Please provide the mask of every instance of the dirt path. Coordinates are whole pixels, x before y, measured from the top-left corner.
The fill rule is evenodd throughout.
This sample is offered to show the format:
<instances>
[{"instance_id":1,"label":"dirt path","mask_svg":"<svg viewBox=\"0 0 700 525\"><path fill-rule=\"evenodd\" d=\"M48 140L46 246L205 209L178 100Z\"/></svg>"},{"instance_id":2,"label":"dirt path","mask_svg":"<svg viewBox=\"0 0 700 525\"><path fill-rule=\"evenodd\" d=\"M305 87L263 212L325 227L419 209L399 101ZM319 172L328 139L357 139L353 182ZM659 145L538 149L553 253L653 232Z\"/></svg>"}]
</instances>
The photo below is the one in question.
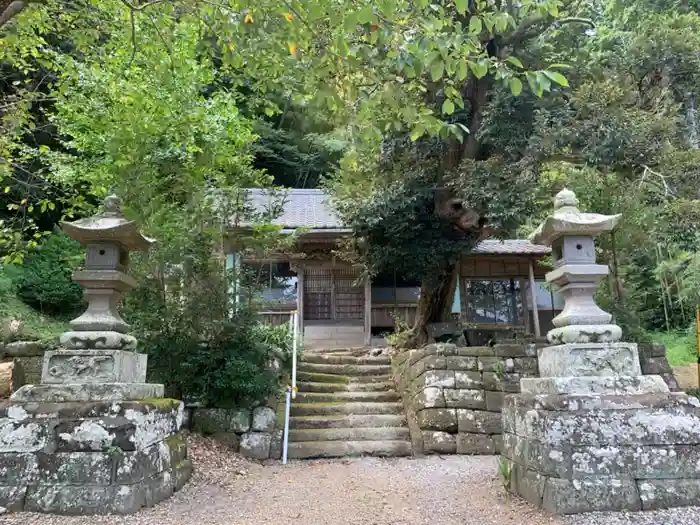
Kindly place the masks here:
<instances>
[{"instance_id":1,"label":"dirt path","mask_svg":"<svg viewBox=\"0 0 700 525\"><path fill-rule=\"evenodd\" d=\"M94 516L70 517L23 513L0 515L0 525L286 525L293 523L303 525L667 525L695 525L700 522L700 507L641 513L603 513L564 517L550 516L519 500L507 504L496 477L497 459L492 456L457 456L385 459L365 458L348 460L291 462L287 467L275 461L264 465L249 462L216 444L193 436L189 438L193 460L199 469L191 482L171 499L155 507L130 516Z\"/></svg>"},{"instance_id":2,"label":"dirt path","mask_svg":"<svg viewBox=\"0 0 700 525\"><path fill-rule=\"evenodd\" d=\"M686 390L692 388L698 388L698 365L694 363L675 367L673 367L673 372L681 390Z\"/></svg>"},{"instance_id":3,"label":"dirt path","mask_svg":"<svg viewBox=\"0 0 700 525\"><path fill-rule=\"evenodd\" d=\"M267 465L245 464L246 477L228 474L229 482L219 483L224 477L200 475L172 499L156 507L128 517L109 516L99 517L62 517L32 514L7 515L0 517L0 524L27 525L141 525L261 525L287 525L292 522L314 525L493 525L559 525L559 521L519 502L506 505L502 490L495 480L497 466L495 457L448 456L417 459L383 459L369 458L335 461L294 462L285 467L277 463Z\"/></svg>"}]
</instances>

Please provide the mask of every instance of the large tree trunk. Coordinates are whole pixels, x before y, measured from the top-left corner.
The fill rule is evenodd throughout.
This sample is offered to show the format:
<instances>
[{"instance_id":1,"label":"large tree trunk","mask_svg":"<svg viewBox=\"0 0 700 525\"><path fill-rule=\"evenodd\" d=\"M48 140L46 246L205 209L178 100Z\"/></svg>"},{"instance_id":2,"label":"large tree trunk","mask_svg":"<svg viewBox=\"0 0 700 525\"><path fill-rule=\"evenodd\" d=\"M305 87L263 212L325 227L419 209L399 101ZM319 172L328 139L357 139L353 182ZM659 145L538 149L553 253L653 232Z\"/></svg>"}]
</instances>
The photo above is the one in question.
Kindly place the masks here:
<instances>
[{"instance_id":1,"label":"large tree trunk","mask_svg":"<svg viewBox=\"0 0 700 525\"><path fill-rule=\"evenodd\" d=\"M1 28L24 9L28 2L19 0L0 0L0 28Z\"/></svg>"},{"instance_id":2,"label":"large tree trunk","mask_svg":"<svg viewBox=\"0 0 700 525\"><path fill-rule=\"evenodd\" d=\"M429 343L428 324L440 322L449 321L458 279L458 265L450 264L444 268L440 280L435 284L422 283L415 321L411 336L406 341L406 348L417 348Z\"/></svg>"},{"instance_id":3,"label":"large tree trunk","mask_svg":"<svg viewBox=\"0 0 700 525\"><path fill-rule=\"evenodd\" d=\"M415 322L411 336L407 341L407 347L416 348L426 344L428 340L428 324L449 321L458 277L458 266L453 264L441 269L439 282L434 285L424 283L421 287ZM458 168L464 158L478 159L480 147L477 137L481 124L483 109L486 103L490 84L488 77L480 79L471 76L462 88L463 98L469 102L471 110L468 119L467 126L470 131L463 143L453 138L449 143L441 163L441 170L448 172ZM474 211L466 207L453 207L454 196L439 197L447 205L440 215L452 223L457 230L461 230L466 235L477 233L481 239L486 227L480 217L474 217ZM436 202L436 212L440 213L439 204Z\"/></svg>"}]
</instances>

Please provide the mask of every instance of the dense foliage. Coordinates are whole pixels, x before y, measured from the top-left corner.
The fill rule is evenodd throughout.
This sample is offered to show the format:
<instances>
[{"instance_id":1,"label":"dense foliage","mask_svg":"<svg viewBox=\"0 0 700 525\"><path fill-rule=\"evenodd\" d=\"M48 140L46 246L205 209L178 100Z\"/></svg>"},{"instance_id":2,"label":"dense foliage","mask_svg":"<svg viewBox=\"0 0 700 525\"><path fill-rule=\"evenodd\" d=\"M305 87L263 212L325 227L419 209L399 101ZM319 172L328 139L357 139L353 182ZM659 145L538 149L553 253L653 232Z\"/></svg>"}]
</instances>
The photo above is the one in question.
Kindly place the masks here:
<instances>
[{"instance_id":1,"label":"dense foliage","mask_svg":"<svg viewBox=\"0 0 700 525\"><path fill-rule=\"evenodd\" d=\"M599 296L632 338L640 339L657 329L686 331L698 302L700 258L697 254L699 202L700 130L697 87L700 79L700 17L697 3L668 0L547 0L522 2L370 0L249 0L148 2L117 0L46 0L0 21L0 89L3 95L0 144L2 250L7 259L20 260L62 216L85 214L109 190L124 196L128 214L162 242L157 264L184 264L194 234L221 233L232 216L239 223L250 211L234 205L223 213L221 202L240 202L241 188L277 183L301 188L324 184L353 233L344 254L374 274L390 268L424 282L412 345L425 338L425 324L443 319L453 301L455 260L484 236L527 235L550 209L552 195L565 186L576 191L585 209L625 215L618 232L600 239L600 260L611 267L611 278L600 287ZM260 216L255 230L243 243L265 252L273 249L276 230Z\"/></svg>"},{"instance_id":2,"label":"dense foliage","mask_svg":"<svg viewBox=\"0 0 700 525\"><path fill-rule=\"evenodd\" d=\"M59 313L64 314L75 312L82 304L82 288L72 281L72 272L82 263L84 256L84 251L77 242L73 241L64 234L57 233L47 237L40 245L29 253L22 264L8 268L7 273L11 278L15 290L18 297L27 304L46 314L52 314Z\"/></svg>"},{"instance_id":3,"label":"dense foliage","mask_svg":"<svg viewBox=\"0 0 700 525\"><path fill-rule=\"evenodd\" d=\"M172 231L167 243L154 249L148 256L139 258L134 269L140 285L126 297L124 317L131 323L142 350L149 354L149 380L165 384L167 395L216 407L247 406L261 401L278 392L282 373L288 369L291 346L291 338L287 326L278 328L262 326L255 320L255 303L241 302L238 308L233 308L230 291L235 284L240 287L246 285L224 267L220 258L214 255L222 239L219 232L202 228L202 218L193 214L191 228Z\"/></svg>"}]
</instances>

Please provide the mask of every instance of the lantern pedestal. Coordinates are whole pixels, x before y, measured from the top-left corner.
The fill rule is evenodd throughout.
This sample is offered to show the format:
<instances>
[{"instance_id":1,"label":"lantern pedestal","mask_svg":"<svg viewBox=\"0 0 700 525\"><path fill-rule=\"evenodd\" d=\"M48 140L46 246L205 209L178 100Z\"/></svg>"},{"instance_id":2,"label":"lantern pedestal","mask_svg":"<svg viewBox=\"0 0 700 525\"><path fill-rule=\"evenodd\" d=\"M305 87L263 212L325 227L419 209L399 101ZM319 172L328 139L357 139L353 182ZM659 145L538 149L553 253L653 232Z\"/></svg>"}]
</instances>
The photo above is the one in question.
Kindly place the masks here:
<instances>
[{"instance_id":1,"label":"lantern pedestal","mask_svg":"<svg viewBox=\"0 0 700 525\"><path fill-rule=\"evenodd\" d=\"M179 433L183 421L184 407L180 401L164 398L164 385L146 382L147 356L136 352L137 340L128 333L129 325L119 316L118 305L122 298L136 283L127 273L129 250L146 251L151 242L140 234L133 223L122 217L117 199L110 196L105 202L105 211L97 216L62 225L67 234L87 246L85 268L74 273L74 280L83 287L88 306L86 311L71 323L73 330L62 334L60 349L44 353L41 385L24 385L12 394L9 404L0 406L0 505L11 511L20 510L66 514L130 513L168 498L186 482L192 471L185 443Z\"/></svg>"},{"instance_id":2,"label":"lantern pedestal","mask_svg":"<svg viewBox=\"0 0 700 525\"><path fill-rule=\"evenodd\" d=\"M503 455L512 465L510 489L534 504L554 513L567 514L595 511L652 509L697 504L700 500L700 401L683 393L671 393L661 376L641 374L637 344L620 342L621 328L611 323L612 316L598 307L594 300L596 285L608 272L607 266L595 264L594 237L614 228L620 217L579 212L576 196L566 189L555 197L555 213L546 219L533 236L533 242L552 246L554 269L545 276L564 296L565 308L553 321L555 328L548 333L548 341L560 344L538 349L540 378L521 378L521 394L507 396L503 408Z\"/></svg>"},{"instance_id":3,"label":"lantern pedestal","mask_svg":"<svg viewBox=\"0 0 700 525\"><path fill-rule=\"evenodd\" d=\"M697 399L682 393L659 392L630 394L622 392L618 394L558 395L540 395L524 394L507 396L503 410L503 455L512 462L511 490L532 503L555 514L570 514L597 511L631 511L697 505L700 500L700 404ZM635 385L636 392L644 389Z\"/></svg>"}]
</instances>

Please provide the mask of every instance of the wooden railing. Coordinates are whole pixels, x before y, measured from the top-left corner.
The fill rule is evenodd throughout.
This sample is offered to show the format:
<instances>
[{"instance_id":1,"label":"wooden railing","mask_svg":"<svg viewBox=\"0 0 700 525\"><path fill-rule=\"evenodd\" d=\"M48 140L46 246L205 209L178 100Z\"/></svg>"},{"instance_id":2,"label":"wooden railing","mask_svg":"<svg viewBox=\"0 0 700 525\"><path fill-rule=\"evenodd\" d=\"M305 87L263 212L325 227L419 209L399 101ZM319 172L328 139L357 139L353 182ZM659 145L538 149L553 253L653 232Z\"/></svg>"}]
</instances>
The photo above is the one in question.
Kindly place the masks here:
<instances>
[{"instance_id":1,"label":"wooden railing","mask_svg":"<svg viewBox=\"0 0 700 525\"><path fill-rule=\"evenodd\" d=\"M257 312L257 315L260 321L265 324L269 324L275 326L279 326L290 322L290 317L294 312L294 310L278 310L274 311L270 310L271 311L265 311Z\"/></svg>"},{"instance_id":2,"label":"wooden railing","mask_svg":"<svg viewBox=\"0 0 700 525\"><path fill-rule=\"evenodd\" d=\"M414 324L417 307L417 303L389 303L385 304L379 303L374 303L371 308L371 323L373 327L394 327L396 318L407 324L411 325Z\"/></svg>"}]
</instances>

